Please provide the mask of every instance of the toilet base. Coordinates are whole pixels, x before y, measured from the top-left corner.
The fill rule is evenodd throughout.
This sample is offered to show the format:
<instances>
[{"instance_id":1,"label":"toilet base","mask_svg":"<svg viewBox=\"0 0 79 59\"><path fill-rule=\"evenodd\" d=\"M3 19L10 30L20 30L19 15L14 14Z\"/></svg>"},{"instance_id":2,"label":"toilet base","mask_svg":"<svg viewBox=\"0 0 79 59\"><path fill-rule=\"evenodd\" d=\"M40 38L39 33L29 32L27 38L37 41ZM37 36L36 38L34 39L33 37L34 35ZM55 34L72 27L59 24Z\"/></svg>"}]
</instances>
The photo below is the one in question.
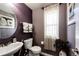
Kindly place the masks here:
<instances>
[{"instance_id":1,"label":"toilet base","mask_svg":"<svg viewBox=\"0 0 79 59\"><path fill-rule=\"evenodd\" d=\"M40 54L35 54L30 51L29 52L29 56L40 56Z\"/></svg>"}]
</instances>

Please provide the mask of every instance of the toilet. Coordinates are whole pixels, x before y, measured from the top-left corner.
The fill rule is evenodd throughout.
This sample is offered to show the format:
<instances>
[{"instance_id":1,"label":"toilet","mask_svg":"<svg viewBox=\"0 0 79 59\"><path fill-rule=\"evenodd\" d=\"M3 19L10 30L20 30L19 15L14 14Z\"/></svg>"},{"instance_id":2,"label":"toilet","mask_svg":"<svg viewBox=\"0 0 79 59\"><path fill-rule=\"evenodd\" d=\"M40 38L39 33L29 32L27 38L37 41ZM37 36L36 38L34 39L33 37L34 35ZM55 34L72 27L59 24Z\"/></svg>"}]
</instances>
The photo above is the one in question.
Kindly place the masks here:
<instances>
[{"instance_id":1,"label":"toilet","mask_svg":"<svg viewBox=\"0 0 79 59\"><path fill-rule=\"evenodd\" d=\"M27 52L27 48L29 51L29 56L39 56L39 55L41 52L41 47L37 46L32 46L33 40L32 38L25 40L24 41L24 45Z\"/></svg>"}]
</instances>

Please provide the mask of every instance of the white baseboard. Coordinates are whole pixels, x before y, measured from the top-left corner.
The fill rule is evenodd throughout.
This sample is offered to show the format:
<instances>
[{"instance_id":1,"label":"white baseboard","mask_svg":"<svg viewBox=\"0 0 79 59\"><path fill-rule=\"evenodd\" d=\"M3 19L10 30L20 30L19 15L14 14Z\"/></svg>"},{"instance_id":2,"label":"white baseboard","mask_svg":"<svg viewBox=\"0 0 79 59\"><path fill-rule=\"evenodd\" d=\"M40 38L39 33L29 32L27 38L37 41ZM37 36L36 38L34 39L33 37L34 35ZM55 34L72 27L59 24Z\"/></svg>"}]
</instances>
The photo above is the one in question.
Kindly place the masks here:
<instances>
[{"instance_id":1,"label":"white baseboard","mask_svg":"<svg viewBox=\"0 0 79 59\"><path fill-rule=\"evenodd\" d=\"M41 52L42 55L47 56L53 56L53 55L43 52Z\"/></svg>"}]
</instances>

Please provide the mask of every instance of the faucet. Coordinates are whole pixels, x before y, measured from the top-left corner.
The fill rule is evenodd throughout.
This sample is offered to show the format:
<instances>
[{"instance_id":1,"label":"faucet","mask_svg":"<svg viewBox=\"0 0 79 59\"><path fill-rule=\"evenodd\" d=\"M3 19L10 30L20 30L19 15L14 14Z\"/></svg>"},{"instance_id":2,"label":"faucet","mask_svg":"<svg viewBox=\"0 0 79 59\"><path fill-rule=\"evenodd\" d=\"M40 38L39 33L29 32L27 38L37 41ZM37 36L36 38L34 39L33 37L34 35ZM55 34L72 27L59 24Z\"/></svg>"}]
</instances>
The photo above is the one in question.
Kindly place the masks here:
<instances>
[{"instance_id":1,"label":"faucet","mask_svg":"<svg viewBox=\"0 0 79 59\"><path fill-rule=\"evenodd\" d=\"M78 55L79 53L79 52L77 48L75 48L74 53L75 51Z\"/></svg>"},{"instance_id":2,"label":"faucet","mask_svg":"<svg viewBox=\"0 0 79 59\"><path fill-rule=\"evenodd\" d=\"M2 44L0 45L3 47L6 45Z\"/></svg>"}]
</instances>

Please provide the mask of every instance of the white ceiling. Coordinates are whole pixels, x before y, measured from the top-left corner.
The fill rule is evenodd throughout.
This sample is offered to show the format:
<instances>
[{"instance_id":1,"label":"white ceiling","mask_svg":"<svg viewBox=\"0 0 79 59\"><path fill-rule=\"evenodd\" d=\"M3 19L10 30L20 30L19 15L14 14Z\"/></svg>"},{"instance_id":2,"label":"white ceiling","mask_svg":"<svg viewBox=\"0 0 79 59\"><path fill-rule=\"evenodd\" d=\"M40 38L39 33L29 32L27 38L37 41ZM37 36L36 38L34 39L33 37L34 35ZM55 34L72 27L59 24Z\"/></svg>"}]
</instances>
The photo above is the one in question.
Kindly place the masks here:
<instances>
[{"instance_id":1,"label":"white ceiling","mask_svg":"<svg viewBox=\"0 0 79 59\"><path fill-rule=\"evenodd\" d=\"M33 10L39 8L44 7L53 3L25 3L27 6Z\"/></svg>"}]
</instances>

